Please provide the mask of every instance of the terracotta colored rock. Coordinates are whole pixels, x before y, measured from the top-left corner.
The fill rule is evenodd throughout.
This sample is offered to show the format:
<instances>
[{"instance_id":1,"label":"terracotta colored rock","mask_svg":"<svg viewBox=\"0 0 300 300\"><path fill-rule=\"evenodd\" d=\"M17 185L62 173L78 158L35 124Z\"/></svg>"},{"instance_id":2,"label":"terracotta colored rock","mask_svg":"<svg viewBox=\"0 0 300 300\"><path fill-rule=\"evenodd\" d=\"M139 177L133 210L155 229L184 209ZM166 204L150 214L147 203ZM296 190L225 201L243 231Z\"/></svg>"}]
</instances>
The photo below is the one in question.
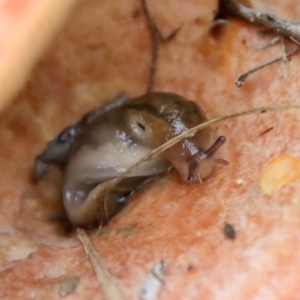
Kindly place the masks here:
<instances>
[{"instance_id":1,"label":"terracotta colored rock","mask_svg":"<svg viewBox=\"0 0 300 300\"><path fill-rule=\"evenodd\" d=\"M92 230L88 232L107 269L114 278L125 299L138 299L140 291L152 268L160 261L165 261L165 280L157 299L299 299L300 240L298 231L300 223L299 180L294 181L270 196L262 195L259 186L259 178L271 159L283 155L299 158L299 111L288 110L232 119L217 125L218 133L227 136L227 143L221 151L222 157L230 162L230 166L218 166L213 175L202 185L182 183L175 172L158 178L137 192L127 207L99 232ZM108 101L121 92L126 92L131 96L141 95L146 89L150 63L150 36L138 1L105 1L87 0L79 2L68 18L65 25L34 69L26 86L14 101L2 114L0 121L0 207L1 239L0 258L1 264L0 299L103 299L102 291L76 233L65 234L61 223L50 221L63 213L61 199L62 172L54 167L49 178L38 183L33 182L33 161L48 141L65 126L77 120L83 113ZM210 30L217 5L216 1L165 1L149 2L149 9L163 36L167 37L176 29L181 28L173 39L161 44L154 90L174 92L193 100L203 107L210 118L263 105L298 102L299 94L299 56L293 56L288 65L288 79L284 80L282 64L277 63L249 77L243 87L238 89L234 84L239 75L260 64L281 55L281 45L276 45L264 50L254 49L269 37L259 35L258 28L231 18L215 32ZM271 3L274 12L289 20L296 20L300 14L299 2L292 0L282 2L278 0ZM235 230L235 239L228 239L224 234L225 223L231 224ZM259 136L271 126L271 131Z\"/></svg>"}]
</instances>

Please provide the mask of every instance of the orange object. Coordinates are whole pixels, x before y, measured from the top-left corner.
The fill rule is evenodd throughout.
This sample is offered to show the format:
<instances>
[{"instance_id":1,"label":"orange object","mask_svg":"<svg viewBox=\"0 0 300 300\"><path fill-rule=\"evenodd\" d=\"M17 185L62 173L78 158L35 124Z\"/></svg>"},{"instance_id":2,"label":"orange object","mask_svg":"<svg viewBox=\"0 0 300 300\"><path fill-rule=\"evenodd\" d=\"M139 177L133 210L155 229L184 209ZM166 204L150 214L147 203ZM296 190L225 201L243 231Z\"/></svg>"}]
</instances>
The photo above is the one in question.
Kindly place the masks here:
<instances>
[{"instance_id":1,"label":"orange object","mask_svg":"<svg viewBox=\"0 0 300 300\"><path fill-rule=\"evenodd\" d=\"M272 160L271 160L267 168L262 175L259 182L262 192L266 194L271 194L277 191L285 186L290 183L300 178L300 160L290 156L280 156Z\"/></svg>"}]
</instances>

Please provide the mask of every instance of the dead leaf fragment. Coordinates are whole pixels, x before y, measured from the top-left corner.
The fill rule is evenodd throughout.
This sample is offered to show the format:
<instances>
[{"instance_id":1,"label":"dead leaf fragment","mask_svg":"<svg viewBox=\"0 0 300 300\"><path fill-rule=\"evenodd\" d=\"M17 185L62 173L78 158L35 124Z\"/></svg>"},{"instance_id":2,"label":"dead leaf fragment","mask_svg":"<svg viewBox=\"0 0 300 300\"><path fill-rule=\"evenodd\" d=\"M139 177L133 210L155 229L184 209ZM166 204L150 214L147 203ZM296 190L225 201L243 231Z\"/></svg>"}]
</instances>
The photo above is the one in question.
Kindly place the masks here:
<instances>
[{"instance_id":1,"label":"dead leaf fragment","mask_svg":"<svg viewBox=\"0 0 300 300\"><path fill-rule=\"evenodd\" d=\"M164 275L166 266L164 262L165 261L161 261L155 265L151 271L143 285L143 286L140 292L140 299L143 300L153 300L157 298L160 292L165 279Z\"/></svg>"},{"instance_id":2,"label":"dead leaf fragment","mask_svg":"<svg viewBox=\"0 0 300 300\"><path fill-rule=\"evenodd\" d=\"M61 282L60 287L60 295L63 297L67 296L75 292L77 286L79 282L79 277L75 277L73 278L67 279Z\"/></svg>"},{"instance_id":3,"label":"dead leaf fragment","mask_svg":"<svg viewBox=\"0 0 300 300\"><path fill-rule=\"evenodd\" d=\"M267 194L271 194L279 190L288 184L300 178L300 160L290 156L279 156L268 163L267 169L263 173L259 181L259 183L262 193Z\"/></svg>"}]
</instances>

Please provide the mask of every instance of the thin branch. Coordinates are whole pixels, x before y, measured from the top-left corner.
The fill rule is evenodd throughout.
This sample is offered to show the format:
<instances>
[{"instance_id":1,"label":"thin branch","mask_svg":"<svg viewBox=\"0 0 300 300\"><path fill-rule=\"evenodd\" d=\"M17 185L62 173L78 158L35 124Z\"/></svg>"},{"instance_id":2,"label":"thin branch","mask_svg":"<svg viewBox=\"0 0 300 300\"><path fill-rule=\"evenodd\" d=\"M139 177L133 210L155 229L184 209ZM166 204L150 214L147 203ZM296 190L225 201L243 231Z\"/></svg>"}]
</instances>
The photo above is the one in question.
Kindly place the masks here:
<instances>
[{"instance_id":1,"label":"thin branch","mask_svg":"<svg viewBox=\"0 0 300 300\"><path fill-rule=\"evenodd\" d=\"M220 8L222 12L242 19L254 24L261 25L271 29L276 32L280 35L285 37L289 39L298 44L300 44L300 26L297 25L279 18L271 14L261 12L251 8L249 8L239 3L229 0L220 0Z\"/></svg>"},{"instance_id":2,"label":"thin branch","mask_svg":"<svg viewBox=\"0 0 300 300\"><path fill-rule=\"evenodd\" d=\"M248 76L256 72L257 71L262 69L276 62L281 61L282 61L282 56L281 56L274 59L256 67L241 75L238 79L235 84L237 87L241 87L244 83ZM286 54L286 59L290 58L292 56L298 52L300 51L300 48L298 48L293 51Z\"/></svg>"},{"instance_id":3,"label":"thin branch","mask_svg":"<svg viewBox=\"0 0 300 300\"><path fill-rule=\"evenodd\" d=\"M284 79L286 80L288 76L288 61L286 45L284 37L281 37L282 54L282 58L283 70Z\"/></svg>"},{"instance_id":4,"label":"thin branch","mask_svg":"<svg viewBox=\"0 0 300 300\"><path fill-rule=\"evenodd\" d=\"M134 170L138 167L143 163L153 158L164 151L168 149L177 143L186 138L192 137L196 132L202 129L225 120L243 116L255 114L264 113L272 111L290 109L300 109L300 104L295 103L295 104L276 105L270 106L265 106L252 109L227 115L213 119L198 125L192 128L185 132L178 135L162 145L153 150L147 155L142 158L138 162L128 169L118 177L112 181L110 185L107 190L107 192L118 184Z\"/></svg>"},{"instance_id":5,"label":"thin branch","mask_svg":"<svg viewBox=\"0 0 300 300\"><path fill-rule=\"evenodd\" d=\"M159 36L159 32L155 24L152 19L151 15L150 15L146 1L147 0L141 0L142 8L146 17L147 23L148 26L151 34L151 40L152 44L151 51L152 52L151 59L150 71L148 85L145 93L149 93L153 88L156 70L156 67L158 55Z\"/></svg>"},{"instance_id":6,"label":"thin branch","mask_svg":"<svg viewBox=\"0 0 300 300\"><path fill-rule=\"evenodd\" d=\"M89 258L93 267L95 274L104 294L106 300L122 300L124 299L118 289L114 280L109 273L96 250L89 237L83 229L77 228L77 235L84 248L85 252Z\"/></svg>"},{"instance_id":7,"label":"thin branch","mask_svg":"<svg viewBox=\"0 0 300 300\"><path fill-rule=\"evenodd\" d=\"M253 48L259 50L264 49L275 44L280 41L282 37L281 36L277 36L268 41L264 42L258 46L257 46Z\"/></svg>"},{"instance_id":8,"label":"thin branch","mask_svg":"<svg viewBox=\"0 0 300 300\"><path fill-rule=\"evenodd\" d=\"M260 133L256 138L258 138L266 134L275 128L273 126L269 128Z\"/></svg>"}]
</instances>

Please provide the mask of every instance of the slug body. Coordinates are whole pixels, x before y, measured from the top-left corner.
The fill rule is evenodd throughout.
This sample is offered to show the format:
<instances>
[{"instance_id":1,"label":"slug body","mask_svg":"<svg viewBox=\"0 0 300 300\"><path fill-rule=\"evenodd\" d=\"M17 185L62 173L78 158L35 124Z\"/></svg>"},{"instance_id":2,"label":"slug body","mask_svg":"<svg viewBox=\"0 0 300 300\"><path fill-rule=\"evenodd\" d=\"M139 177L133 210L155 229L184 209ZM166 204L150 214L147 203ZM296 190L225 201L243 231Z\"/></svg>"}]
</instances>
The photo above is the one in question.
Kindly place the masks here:
<instances>
[{"instance_id":1,"label":"slug body","mask_svg":"<svg viewBox=\"0 0 300 300\"><path fill-rule=\"evenodd\" d=\"M58 137L48 144L47 148L36 160L36 178L39 179L45 176L47 164L52 162L61 164L65 166L65 179L63 195L64 203L69 219L74 225L85 226L92 226L100 222L106 222L119 211L124 204L127 196L147 180L155 175L167 172L172 166L179 172L181 179L185 182L192 182L196 180L200 182L211 173L215 162L212 156L225 141L225 137L220 137L215 141L211 128L206 128L199 131L191 137L184 139L154 158L142 164L116 186L110 189L110 185L113 180L151 151L174 137L201 123L207 121L205 114L196 104L177 95L169 93L155 92L127 101L118 98L111 103L88 114L76 124L67 128ZM58 143L65 136L66 143Z\"/></svg>"}]
</instances>

